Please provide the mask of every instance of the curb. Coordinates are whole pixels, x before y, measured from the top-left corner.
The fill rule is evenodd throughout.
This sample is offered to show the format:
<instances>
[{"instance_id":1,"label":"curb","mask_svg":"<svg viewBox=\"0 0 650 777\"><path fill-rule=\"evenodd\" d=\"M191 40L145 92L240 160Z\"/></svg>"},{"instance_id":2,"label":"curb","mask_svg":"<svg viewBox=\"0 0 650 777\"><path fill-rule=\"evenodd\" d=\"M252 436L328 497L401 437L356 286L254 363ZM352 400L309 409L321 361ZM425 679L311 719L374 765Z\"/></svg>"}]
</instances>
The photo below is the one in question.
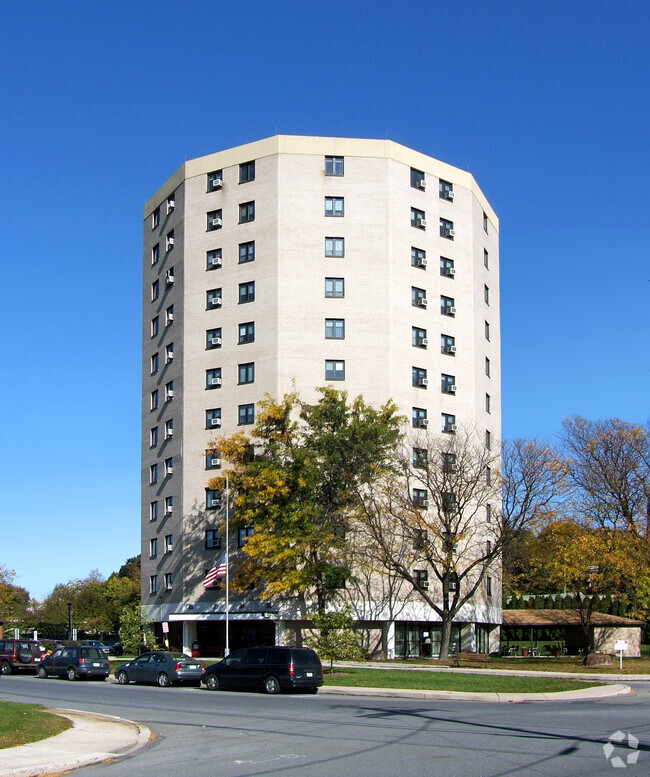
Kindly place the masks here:
<instances>
[{"instance_id":1,"label":"curb","mask_svg":"<svg viewBox=\"0 0 650 777\"><path fill-rule=\"evenodd\" d=\"M49 774L69 771L85 766L113 760L126 756L146 745L151 737L150 729L134 721L97 713L89 713L79 710L48 707L47 712L72 720L73 727L53 737L36 742L0 751L0 777L42 777Z\"/></svg>"}]
</instances>

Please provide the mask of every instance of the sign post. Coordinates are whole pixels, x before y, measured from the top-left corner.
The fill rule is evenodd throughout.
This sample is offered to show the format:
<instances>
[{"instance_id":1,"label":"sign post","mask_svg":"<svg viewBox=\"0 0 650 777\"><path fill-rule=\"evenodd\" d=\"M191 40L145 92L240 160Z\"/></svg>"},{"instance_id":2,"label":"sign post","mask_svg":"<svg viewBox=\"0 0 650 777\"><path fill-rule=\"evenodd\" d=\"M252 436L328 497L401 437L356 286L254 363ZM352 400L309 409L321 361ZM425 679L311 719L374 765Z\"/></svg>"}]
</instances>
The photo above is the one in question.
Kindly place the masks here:
<instances>
[{"instance_id":1,"label":"sign post","mask_svg":"<svg viewBox=\"0 0 650 777\"><path fill-rule=\"evenodd\" d=\"M623 652L627 650L629 646L628 640L615 640L614 645L615 650L619 651L620 663L620 668L622 671L623 665Z\"/></svg>"}]
</instances>

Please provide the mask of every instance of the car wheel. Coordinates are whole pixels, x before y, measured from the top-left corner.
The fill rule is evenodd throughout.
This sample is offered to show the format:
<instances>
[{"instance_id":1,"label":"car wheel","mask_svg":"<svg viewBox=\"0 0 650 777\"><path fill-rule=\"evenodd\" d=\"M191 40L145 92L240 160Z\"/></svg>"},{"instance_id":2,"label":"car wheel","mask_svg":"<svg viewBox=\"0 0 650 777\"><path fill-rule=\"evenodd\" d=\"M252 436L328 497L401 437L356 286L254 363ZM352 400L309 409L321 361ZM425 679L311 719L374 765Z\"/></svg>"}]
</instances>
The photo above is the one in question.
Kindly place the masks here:
<instances>
[{"instance_id":1,"label":"car wheel","mask_svg":"<svg viewBox=\"0 0 650 777\"><path fill-rule=\"evenodd\" d=\"M281 691L279 680L274 676L268 676L264 681L264 689L267 694L277 694Z\"/></svg>"},{"instance_id":2,"label":"car wheel","mask_svg":"<svg viewBox=\"0 0 650 777\"><path fill-rule=\"evenodd\" d=\"M37 674L37 676L41 679L46 679L48 675L46 670L45 667L39 667Z\"/></svg>"},{"instance_id":3,"label":"car wheel","mask_svg":"<svg viewBox=\"0 0 650 777\"><path fill-rule=\"evenodd\" d=\"M73 667L69 667L66 672L66 676L68 680L73 681L77 679L77 675L76 671Z\"/></svg>"},{"instance_id":4,"label":"car wheel","mask_svg":"<svg viewBox=\"0 0 650 777\"><path fill-rule=\"evenodd\" d=\"M206 680L206 686L208 690L215 691L220 690L220 683L219 679L217 675L213 673L207 675Z\"/></svg>"},{"instance_id":5,"label":"car wheel","mask_svg":"<svg viewBox=\"0 0 650 777\"><path fill-rule=\"evenodd\" d=\"M127 673L124 671L119 671L116 676L117 682L120 684L127 684L129 683L129 679Z\"/></svg>"},{"instance_id":6,"label":"car wheel","mask_svg":"<svg viewBox=\"0 0 650 777\"><path fill-rule=\"evenodd\" d=\"M170 680L167 674L165 673L160 673L158 676L157 682L160 687L169 687L171 684Z\"/></svg>"},{"instance_id":7,"label":"car wheel","mask_svg":"<svg viewBox=\"0 0 650 777\"><path fill-rule=\"evenodd\" d=\"M8 662L4 661L2 662L1 673L4 675L9 675L12 673L12 669Z\"/></svg>"}]
</instances>

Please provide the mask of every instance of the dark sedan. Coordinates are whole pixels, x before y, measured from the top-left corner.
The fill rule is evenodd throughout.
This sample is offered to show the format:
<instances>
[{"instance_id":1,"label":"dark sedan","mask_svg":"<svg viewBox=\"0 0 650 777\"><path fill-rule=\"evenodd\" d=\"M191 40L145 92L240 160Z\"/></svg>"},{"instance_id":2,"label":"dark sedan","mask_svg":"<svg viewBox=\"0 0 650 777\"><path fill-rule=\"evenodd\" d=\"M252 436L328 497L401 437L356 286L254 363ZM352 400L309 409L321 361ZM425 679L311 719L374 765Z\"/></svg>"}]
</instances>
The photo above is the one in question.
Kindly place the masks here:
<instances>
[{"instance_id":1,"label":"dark sedan","mask_svg":"<svg viewBox=\"0 0 650 777\"><path fill-rule=\"evenodd\" d=\"M131 682L155 683L162 687L167 687L173 684L189 683L198 687L205 665L180 652L155 651L143 654L134 660L119 666L114 673L119 684L127 684Z\"/></svg>"}]
</instances>

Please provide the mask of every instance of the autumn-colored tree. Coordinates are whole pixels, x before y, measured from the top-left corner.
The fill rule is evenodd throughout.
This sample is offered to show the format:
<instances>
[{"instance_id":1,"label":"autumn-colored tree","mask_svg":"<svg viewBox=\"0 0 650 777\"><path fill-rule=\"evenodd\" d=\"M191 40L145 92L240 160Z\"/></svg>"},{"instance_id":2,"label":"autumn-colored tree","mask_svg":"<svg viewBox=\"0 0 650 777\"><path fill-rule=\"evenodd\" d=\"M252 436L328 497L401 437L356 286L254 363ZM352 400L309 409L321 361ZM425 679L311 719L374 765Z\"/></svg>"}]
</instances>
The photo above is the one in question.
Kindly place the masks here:
<instances>
[{"instance_id":1,"label":"autumn-colored tree","mask_svg":"<svg viewBox=\"0 0 650 777\"><path fill-rule=\"evenodd\" d=\"M14 598L12 581L15 576L15 572L0 564L0 620L4 621L9 619L13 613L13 608Z\"/></svg>"},{"instance_id":2,"label":"autumn-colored tree","mask_svg":"<svg viewBox=\"0 0 650 777\"><path fill-rule=\"evenodd\" d=\"M318 614L325 614L328 599L351 573L350 548L346 539L351 511L361 484L374 481L387 469L400 434L400 421L395 404L389 401L377 410L358 397L349 403L347 393L321 387L318 401L312 404L301 401L296 393L287 394L278 403L269 397L260 403L255 426L250 437L240 433L214 441L214 448L227 463L234 510L233 527L252 527L254 531L248 540L233 585L242 589L261 578L265 585L263 596L294 594L314 596ZM209 488L224 490L224 476L210 480Z\"/></svg>"}]
</instances>

